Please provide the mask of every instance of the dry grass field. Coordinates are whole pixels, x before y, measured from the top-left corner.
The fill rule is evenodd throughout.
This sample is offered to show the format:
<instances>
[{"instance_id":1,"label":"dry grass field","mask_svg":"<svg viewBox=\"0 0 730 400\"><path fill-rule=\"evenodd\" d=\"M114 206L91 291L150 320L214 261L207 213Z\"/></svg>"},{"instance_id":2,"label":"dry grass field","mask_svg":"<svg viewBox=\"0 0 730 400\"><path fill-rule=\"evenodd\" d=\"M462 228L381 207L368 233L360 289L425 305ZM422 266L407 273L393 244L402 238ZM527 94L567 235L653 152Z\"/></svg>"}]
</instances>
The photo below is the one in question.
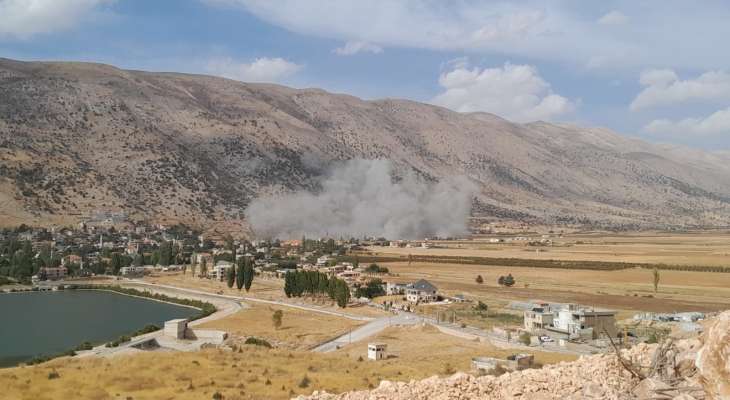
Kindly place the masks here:
<instances>
[{"instance_id":1,"label":"dry grass field","mask_svg":"<svg viewBox=\"0 0 730 400\"><path fill-rule=\"evenodd\" d=\"M538 299L557 302L571 302L619 310L665 312L694 310L711 311L730 308L730 274L686 271L660 271L659 293L653 293L652 270L634 269L611 271L486 266L455 264L415 263L399 262L395 263L384 263L395 276L389 279L406 282L424 278L437 285L442 292L453 295L459 293L481 300L492 306L502 307L512 300L525 300ZM517 284L511 288L500 287L497 283L499 276L511 273L515 277ZM484 284L477 284L474 279L480 274L484 280Z\"/></svg>"},{"instance_id":2,"label":"dry grass field","mask_svg":"<svg viewBox=\"0 0 730 400\"><path fill-rule=\"evenodd\" d=\"M384 254L457 256L554 260L653 263L675 265L730 266L730 232L671 233L648 232L632 234L566 234L561 237L550 235L553 246L532 247L523 242L490 243L488 238L468 240L436 242L440 248L423 249L419 248L405 248L373 247L369 250ZM518 235L527 236L534 240L542 239L540 235ZM498 236L504 239L515 236Z\"/></svg>"},{"instance_id":3,"label":"dry grass field","mask_svg":"<svg viewBox=\"0 0 730 400\"><path fill-rule=\"evenodd\" d=\"M369 317L377 317L387 315L382 311L369 307L349 307L344 310L340 309L331 301L327 299L312 299L307 297L287 299L283 291L283 279L268 279L256 277L249 292L241 291L235 288L227 288L226 283L211 279L202 279L191 276L188 271L188 274L176 273L160 273L145 277L145 281L161 284L206 291L213 293L249 297L266 300L285 301L292 304L309 306L314 305L321 309Z\"/></svg>"},{"instance_id":4,"label":"dry grass field","mask_svg":"<svg viewBox=\"0 0 730 400\"><path fill-rule=\"evenodd\" d=\"M253 304L250 308L244 309L228 317L201 325L205 329L217 329L226 331L234 337L244 337L253 336L265 339L277 347L283 347L302 350L308 350L334 337L339 336L365 323L363 322L335 316L317 313L286 307ZM274 328L272 316L277 309L283 312L282 325L278 330Z\"/></svg>"},{"instance_id":5,"label":"dry grass field","mask_svg":"<svg viewBox=\"0 0 730 400\"><path fill-rule=\"evenodd\" d=\"M516 353L516 351L507 349L501 349L489 344L464 339L441 333L434 327L430 325L423 326L417 325L405 327L390 327L366 341L388 344L387 353L390 358L380 363L384 369L392 367L405 374L405 379L422 374L426 376L437 374L448 374L458 371L471 371L471 359L478 356L503 358ZM547 364L575 360L577 356L565 354L541 352L533 352L536 363ZM366 358L366 349L367 343L363 341L343 347L338 353L345 353L350 359Z\"/></svg>"},{"instance_id":6,"label":"dry grass field","mask_svg":"<svg viewBox=\"0 0 730 400\"><path fill-rule=\"evenodd\" d=\"M377 386L381 379L396 380L419 379L438 374L449 374L459 370L469 370L471 358L477 356L506 356L513 352L437 333L434 328L417 326L406 328L389 328L375 339L389 344L389 351L397 357L380 362L366 361L366 343L354 343L333 354L324 354L276 349L266 349L254 346L242 346L240 351L207 350L189 353L145 353L105 359L99 358L75 359L61 358L38 366L13 368L0 370L0 385L3 389L1 398L9 400L110 399L156 400L161 399L189 400L211 399L217 391L227 400L246 399L288 399L296 395L324 389L334 393ZM536 353L536 362L547 363L571 360L576 357L565 355ZM309 385L302 385L305 375L309 381Z\"/></svg>"}]
</instances>

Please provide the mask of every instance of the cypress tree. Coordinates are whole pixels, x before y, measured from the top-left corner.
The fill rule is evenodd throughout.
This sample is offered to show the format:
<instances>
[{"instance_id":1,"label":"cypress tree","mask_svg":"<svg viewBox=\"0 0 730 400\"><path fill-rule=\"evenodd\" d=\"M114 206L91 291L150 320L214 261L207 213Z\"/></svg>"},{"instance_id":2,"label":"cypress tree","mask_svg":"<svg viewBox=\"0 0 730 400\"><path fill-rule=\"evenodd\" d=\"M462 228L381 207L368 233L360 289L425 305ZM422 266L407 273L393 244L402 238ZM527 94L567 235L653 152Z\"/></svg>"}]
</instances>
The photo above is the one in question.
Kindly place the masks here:
<instances>
[{"instance_id":1,"label":"cypress tree","mask_svg":"<svg viewBox=\"0 0 730 400\"><path fill-rule=\"evenodd\" d=\"M284 288L285 295L289 298L292 297L292 283L293 273L289 271L290 272L286 272L284 279L285 279Z\"/></svg>"},{"instance_id":2,"label":"cypress tree","mask_svg":"<svg viewBox=\"0 0 730 400\"><path fill-rule=\"evenodd\" d=\"M254 273L255 273L252 262L250 261L248 257L246 257L244 263L244 287L247 292L248 292L251 286L252 282L254 278Z\"/></svg>"},{"instance_id":3,"label":"cypress tree","mask_svg":"<svg viewBox=\"0 0 730 400\"><path fill-rule=\"evenodd\" d=\"M243 259L240 259L238 263L238 269L236 273L236 286L238 290L242 289L244 285L244 270Z\"/></svg>"},{"instance_id":4,"label":"cypress tree","mask_svg":"<svg viewBox=\"0 0 730 400\"><path fill-rule=\"evenodd\" d=\"M236 276L236 275L235 271L236 267L234 263L227 271L227 277L226 275L227 281L227 287L232 288L235 282Z\"/></svg>"}]
</instances>

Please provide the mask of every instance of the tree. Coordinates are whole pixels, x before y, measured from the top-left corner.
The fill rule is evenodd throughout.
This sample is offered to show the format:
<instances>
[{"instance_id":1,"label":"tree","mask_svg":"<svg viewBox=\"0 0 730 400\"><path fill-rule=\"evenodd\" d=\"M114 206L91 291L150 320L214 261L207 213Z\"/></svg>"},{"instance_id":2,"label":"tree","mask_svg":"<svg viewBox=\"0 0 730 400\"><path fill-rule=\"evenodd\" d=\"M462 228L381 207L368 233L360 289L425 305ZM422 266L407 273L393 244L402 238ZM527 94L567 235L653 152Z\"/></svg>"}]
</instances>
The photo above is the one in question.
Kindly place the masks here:
<instances>
[{"instance_id":1,"label":"tree","mask_svg":"<svg viewBox=\"0 0 730 400\"><path fill-rule=\"evenodd\" d=\"M273 313L272 318L274 327L278 330L281 326L282 324L283 314L282 310L277 310Z\"/></svg>"},{"instance_id":2,"label":"tree","mask_svg":"<svg viewBox=\"0 0 730 400\"><path fill-rule=\"evenodd\" d=\"M512 275L508 274L507 276L500 276L498 280L498 285L503 286L509 287L513 286L516 282Z\"/></svg>"},{"instance_id":3,"label":"tree","mask_svg":"<svg viewBox=\"0 0 730 400\"><path fill-rule=\"evenodd\" d=\"M206 258L203 258L200 267L200 273L201 277L205 277L207 274L207 262Z\"/></svg>"},{"instance_id":4,"label":"tree","mask_svg":"<svg viewBox=\"0 0 730 400\"><path fill-rule=\"evenodd\" d=\"M243 274L244 272L244 287L247 293L249 291L253 281L255 272L253 265L250 259L247 257L245 258Z\"/></svg>"},{"instance_id":5,"label":"tree","mask_svg":"<svg viewBox=\"0 0 730 400\"><path fill-rule=\"evenodd\" d=\"M658 268L655 267L653 270L653 281L654 289L655 293L658 292L658 287L660 279L660 276Z\"/></svg>"},{"instance_id":6,"label":"tree","mask_svg":"<svg viewBox=\"0 0 730 400\"><path fill-rule=\"evenodd\" d=\"M226 275L227 281L227 287L232 288L235 282L236 276L235 269L235 265L231 265L231 267L227 269L227 277Z\"/></svg>"},{"instance_id":7,"label":"tree","mask_svg":"<svg viewBox=\"0 0 730 400\"><path fill-rule=\"evenodd\" d=\"M134 260L134 266L139 267L143 265L144 263L144 259L143 255L139 254L136 254Z\"/></svg>"},{"instance_id":8,"label":"tree","mask_svg":"<svg viewBox=\"0 0 730 400\"><path fill-rule=\"evenodd\" d=\"M349 288L344 280L336 279L336 288L335 292L336 294L336 301L339 307L344 308L346 307L349 301L350 297L350 293Z\"/></svg>"},{"instance_id":9,"label":"tree","mask_svg":"<svg viewBox=\"0 0 730 400\"><path fill-rule=\"evenodd\" d=\"M285 278L284 289L285 295L289 298L293 296L294 294L295 288L294 286L296 285L295 276L296 272L289 271L285 273L284 280Z\"/></svg>"},{"instance_id":10,"label":"tree","mask_svg":"<svg viewBox=\"0 0 730 400\"><path fill-rule=\"evenodd\" d=\"M159 258L158 263L163 266L169 266L173 260L173 250L171 241L163 241L160 246L159 253Z\"/></svg>"},{"instance_id":11,"label":"tree","mask_svg":"<svg viewBox=\"0 0 730 400\"><path fill-rule=\"evenodd\" d=\"M476 280L475 278L476 283L481 284L483 284L484 280L482 276L481 275L477 275Z\"/></svg>"},{"instance_id":12,"label":"tree","mask_svg":"<svg viewBox=\"0 0 730 400\"><path fill-rule=\"evenodd\" d=\"M238 290L240 290L244 287L245 271L244 273L245 269L244 263L245 259L241 258L238 262L238 269L236 272L236 286ZM235 263L234 266L232 267L235 267Z\"/></svg>"},{"instance_id":13,"label":"tree","mask_svg":"<svg viewBox=\"0 0 730 400\"><path fill-rule=\"evenodd\" d=\"M122 266L122 261L121 256L120 254L116 252L112 254L111 259L111 266L114 275L118 274Z\"/></svg>"}]
</instances>

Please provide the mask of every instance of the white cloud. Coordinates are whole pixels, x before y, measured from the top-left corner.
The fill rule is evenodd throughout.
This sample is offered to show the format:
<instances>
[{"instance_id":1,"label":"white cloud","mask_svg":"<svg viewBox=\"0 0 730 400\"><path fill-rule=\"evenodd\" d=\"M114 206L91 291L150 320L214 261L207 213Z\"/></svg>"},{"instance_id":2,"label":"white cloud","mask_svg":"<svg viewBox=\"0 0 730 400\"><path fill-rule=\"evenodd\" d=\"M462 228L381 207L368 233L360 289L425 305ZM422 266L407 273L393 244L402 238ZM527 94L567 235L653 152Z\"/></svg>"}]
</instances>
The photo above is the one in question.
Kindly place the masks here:
<instances>
[{"instance_id":1,"label":"white cloud","mask_svg":"<svg viewBox=\"0 0 730 400\"><path fill-rule=\"evenodd\" d=\"M599 18L597 22L602 25L623 25L629 23L629 17L620 12L616 10L613 10Z\"/></svg>"},{"instance_id":2,"label":"white cloud","mask_svg":"<svg viewBox=\"0 0 730 400\"><path fill-rule=\"evenodd\" d=\"M644 88L631 103L630 109L634 111L650 107L674 105L691 101L704 100L730 100L730 74L722 71L710 71L703 74L694 79L681 80L673 70L666 69L662 70L649 70L642 73L639 81Z\"/></svg>"},{"instance_id":3,"label":"white cloud","mask_svg":"<svg viewBox=\"0 0 730 400\"><path fill-rule=\"evenodd\" d=\"M365 2L358 0L276 0L201 0L213 4L242 7L262 20L296 33L344 41L363 41L385 47L417 48L444 51L463 51L525 57L538 61L545 60L611 70L648 68L653 65L665 65L675 68L717 69L730 65L730 52L718 51L717 42L706 38L730 37L730 9L723 1L705 2L699 7L691 1L667 0L648 2L617 2L620 6L598 19L586 12L581 2L548 2L541 0L510 1L506 0L483 1L465 0L450 1L414 0L372 0ZM623 24L620 29L606 29L607 24Z\"/></svg>"},{"instance_id":4,"label":"white cloud","mask_svg":"<svg viewBox=\"0 0 730 400\"><path fill-rule=\"evenodd\" d=\"M476 67L471 69L462 60L449 71L440 75L439 84L446 90L432 99L432 103L461 112L472 112L481 111L493 113L514 121L523 122L538 120L548 120L573 111L576 105L565 97L552 93L550 86L539 74L535 66L506 64L502 67L481 69Z\"/></svg>"},{"instance_id":5,"label":"white cloud","mask_svg":"<svg viewBox=\"0 0 730 400\"><path fill-rule=\"evenodd\" d=\"M229 58L220 58L211 60L206 67L206 72L216 75L245 82L279 82L283 79L292 75L301 69L301 65L279 58L268 58L264 57L255 59L252 63L245 63L237 62Z\"/></svg>"},{"instance_id":6,"label":"white cloud","mask_svg":"<svg viewBox=\"0 0 730 400\"><path fill-rule=\"evenodd\" d=\"M688 118L677 121L673 121L666 119L655 120L651 122L643 128L644 132L654 134L659 134L675 136L691 135L704 136L711 136L725 134L730 135L730 106L726 109L720 110L704 118Z\"/></svg>"},{"instance_id":7,"label":"white cloud","mask_svg":"<svg viewBox=\"0 0 730 400\"><path fill-rule=\"evenodd\" d=\"M24 39L37 34L49 33L73 28L80 21L100 5L112 3L114 0L0 0L0 37L5 36Z\"/></svg>"},{"instance_id":8,"label":"white cloud","mask_svg":"<svg viewBox=\"0 0 730 400\"><path fill-rule=\"evenodd\" d=\"M340 55L354 55L363 52L367 52L375 54L380 54L383 50L381 46L364 41L347 41L343 47L337 48L333 50L334 53Z\"/></svg>"}]
</instances>

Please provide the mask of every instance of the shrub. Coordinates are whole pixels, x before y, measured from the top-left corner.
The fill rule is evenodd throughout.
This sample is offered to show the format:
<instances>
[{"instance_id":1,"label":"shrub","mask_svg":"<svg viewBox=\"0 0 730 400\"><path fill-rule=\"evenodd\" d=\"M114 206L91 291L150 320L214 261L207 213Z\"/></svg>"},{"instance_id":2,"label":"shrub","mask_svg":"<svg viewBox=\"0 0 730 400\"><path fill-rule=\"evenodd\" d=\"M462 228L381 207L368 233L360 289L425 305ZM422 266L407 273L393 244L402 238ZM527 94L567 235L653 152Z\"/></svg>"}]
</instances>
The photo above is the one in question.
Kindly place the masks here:
<instances>
[{"instance_id":1,"label":"shrub","mask_svg":"<svg viewBox=\"0 0 730 400\"><path fill-rule=\"evenodd\" d=\"M306 374L304 376L301 380L298 385L299 388L306 388L310 386L311 381Z\"/></svg>"},{"instance_id":2,"label":"shrub","mask_svg":"<svg viewBox=\"0 0 730 400\"><path fill-rule=\"evenodd\" d=\"M528 332L525 332L521 333L518 339L519 342L526 346L529 346L531 343L531 337L529 333Z\"/></svg>"},{"instance_id":3,"label":"shrub","mask_svg":"<svg viewBox=\"0 0 730 400\"><path fill-rule=\"evenodd\" d=\"M48 379L51 380L60 378L60 374L56 371L54 370L48 374Z\"/></svg>"},{"instance_id":4,"label":"shrub","mask_svg":"<svg viewBox=\"0 0 730 400\"><path fill-rule=\"evenodd\" d=\"M248 337L244 343L248 345L253 345L260 346L268 348L272 348L272 345L268 342L266 340L253 337Z\"/></svg>"}]
</instances>

